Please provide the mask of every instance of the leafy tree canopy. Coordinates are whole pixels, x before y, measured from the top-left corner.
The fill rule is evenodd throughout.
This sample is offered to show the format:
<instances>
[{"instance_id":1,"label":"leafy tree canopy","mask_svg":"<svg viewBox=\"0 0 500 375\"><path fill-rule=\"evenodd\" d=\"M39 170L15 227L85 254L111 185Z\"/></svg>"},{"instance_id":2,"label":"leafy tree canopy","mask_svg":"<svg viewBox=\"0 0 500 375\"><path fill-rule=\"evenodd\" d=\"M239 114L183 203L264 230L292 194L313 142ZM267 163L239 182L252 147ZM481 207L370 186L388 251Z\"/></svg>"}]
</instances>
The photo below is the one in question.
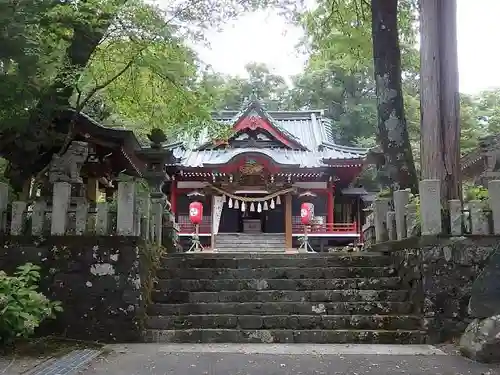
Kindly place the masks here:
<instances>
[{"instance_id":1,"label":"leafy tree canopy","mask_svg":"<svg viewBox=\"0 0 500 375\"><path fill-rule=\"evenodd\" d=\"M64 144L66 135L54 135L51 125L54 113L62 107L72 106L87 113L110 126L123 126L134 129L141 137L153 127L160 127L172 135L187 131L197 131L202 126L216 126L210 122L210 111L225 109L240 109L242 104L252 93L257 95L269 110L325 109L325 114L332 119L333 133L340 144L374 147L377 121L375 88L373 73L370 9L364 0L318 0L314 10L302 10L299 3L289 0L183 0L171 2L166 10L142 0L37 0L6 0L0 4L0 104L0 154L9 160L14 169L23 171L24 178L43 168L36 161L45 151L58 152ZM274 73L263 64L253 63L247 66L247 78L229 76L210 71L188 45L188 41L201 41L207 27L215 27L244 12L270 6L295 14L295 22L305 30L303 44L310 56L304 71L290 79ZM414 153L418 162L420 113L419 102L419 59L417 46L416 0L400 0L399 5L399 31L402 54L405 111ZM475 148L479 136L500 132L500 90L491 90L475 96L461 95L462 152Z\"/></svg>"}]
</instances>

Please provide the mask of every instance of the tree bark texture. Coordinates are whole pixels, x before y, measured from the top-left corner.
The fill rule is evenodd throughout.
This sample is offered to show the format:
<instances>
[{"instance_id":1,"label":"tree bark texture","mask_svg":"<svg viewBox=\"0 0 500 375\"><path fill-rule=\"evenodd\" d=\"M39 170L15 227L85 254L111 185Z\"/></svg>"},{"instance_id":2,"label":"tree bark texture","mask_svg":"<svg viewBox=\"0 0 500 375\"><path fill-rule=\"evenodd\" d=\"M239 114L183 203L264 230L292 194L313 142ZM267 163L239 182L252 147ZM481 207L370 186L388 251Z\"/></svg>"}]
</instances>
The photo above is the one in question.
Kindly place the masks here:
<instances>
[{"instance_id":1,"label":"tree bark texture","mask_svg":"<svg viewBox=\"0 0 500 375\"><path fill-rule=\"evenodd\" d=\"M401 55L400 51L397 18L398 0L371 0L372 14L372 29L374 64L374 70L376 85L378 117L378 139L385 156L385 173L390 180L394 189L404 189L409 188L414 192L418 192L418 181L409 139L406 120L404 112L401 76Z\"/></svg>"},{"instance_id":2,"label":"tree bark texture","mask_svg":"<svg viewBox=\"0 0 500 375\"><path fill-rule=\"evenodd\" d=\"M459 90L457 45L456 0L437 1L433 0L421 0L420 24L421 34L421 150L422 179L441 179L442 204L451 199L461 199L460 143Z\"/></svg>"}]
</instances>

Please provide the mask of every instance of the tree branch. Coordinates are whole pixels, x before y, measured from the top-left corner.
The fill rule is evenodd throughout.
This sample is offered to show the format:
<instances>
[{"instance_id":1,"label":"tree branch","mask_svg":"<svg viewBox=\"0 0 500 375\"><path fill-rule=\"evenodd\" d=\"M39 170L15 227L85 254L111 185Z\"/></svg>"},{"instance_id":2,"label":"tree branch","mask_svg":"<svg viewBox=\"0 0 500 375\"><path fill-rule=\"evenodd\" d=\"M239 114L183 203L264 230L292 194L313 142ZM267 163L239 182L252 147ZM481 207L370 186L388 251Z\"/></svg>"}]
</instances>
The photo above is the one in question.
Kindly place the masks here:
<instances>
[{"instance_id":1,"label":"tree branch","mask_svg":"<svg viewBox=\"0 0 500 375\"><path fill-rule=\"evenodd\" d=\"M93 89L89 91L88 95L86 95L85 99L80 103L77 102L77 109L82 110L92 97L94 95L101 90L105 88L111 84L124 74L128 70L147 47L148 46L143 46L129 61L119 72L101 84L100 85L96 85Z\"/></svg>"}]
</instances>

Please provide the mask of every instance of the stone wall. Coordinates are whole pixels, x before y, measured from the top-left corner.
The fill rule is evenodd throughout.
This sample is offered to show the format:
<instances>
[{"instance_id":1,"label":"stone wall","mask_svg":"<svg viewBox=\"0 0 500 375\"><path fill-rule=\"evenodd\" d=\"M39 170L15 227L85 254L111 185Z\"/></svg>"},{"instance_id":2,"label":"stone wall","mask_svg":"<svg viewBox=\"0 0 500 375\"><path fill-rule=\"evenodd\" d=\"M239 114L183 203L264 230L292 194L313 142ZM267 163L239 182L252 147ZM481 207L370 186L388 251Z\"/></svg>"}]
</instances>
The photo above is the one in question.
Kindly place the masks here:
<instances>
[{"instance_id":1,"label":"stone wall","mask_svg":"<svg viewBox=\"0 0 500 375\"><path fill-rule=\"evenodd\" d=\"M468 311L468 306L471 295L472 285L488 262L491 255L500 250L500 236L439 237L429 236L414 238L409 238L399 241L393 241L377 244L370 248L370 251L378 251L389 252L393 257L401 275L413 294L412 299L415 303L415 313L423 315L423 327L427 332L428 343L436 343L459 337L472 319Z\"/></svg>"},{"instance_id":2,"label":"stone wall","mask_svg":"<svg viewBox=\"0 0 500 375\"><path fill-rule=\"evenodd\" d=\"M144 246L137 237L112 236L52 236L44 240L39 238L15 236L2 238L0 252L0 268L11 274L17 266L30 262L42 267L41 291L50 299L62 301L64 311L54 320L41 327L41 333L66 336L75 339L124 342L139 341L142 329L142 319L144 315L144 307L141 286L141 276L140 257Z\"/></svg>"}]
</instances>

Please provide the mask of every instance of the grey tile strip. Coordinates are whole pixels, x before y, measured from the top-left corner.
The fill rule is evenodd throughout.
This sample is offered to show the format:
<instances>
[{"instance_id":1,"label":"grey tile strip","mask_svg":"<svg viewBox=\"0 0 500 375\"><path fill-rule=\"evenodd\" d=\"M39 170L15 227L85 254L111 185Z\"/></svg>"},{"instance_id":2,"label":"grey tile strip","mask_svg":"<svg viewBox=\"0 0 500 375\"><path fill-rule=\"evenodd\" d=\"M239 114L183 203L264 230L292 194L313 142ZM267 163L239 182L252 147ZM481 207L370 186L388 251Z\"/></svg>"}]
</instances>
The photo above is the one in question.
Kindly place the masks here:
<instances>
[{"instance_id":1,"label":"grey tile strip","mask_svg":"<svg viewBox=\"0 0 500 375\"><path fill-rule=\"evenodd\" d=\"M102 350L86 349L75 350L65 356L46 365L36 369L32 372L27 373L30 375L69 375L74 374L80 369L102 353Z\"/></svg>"}]
</instances>

